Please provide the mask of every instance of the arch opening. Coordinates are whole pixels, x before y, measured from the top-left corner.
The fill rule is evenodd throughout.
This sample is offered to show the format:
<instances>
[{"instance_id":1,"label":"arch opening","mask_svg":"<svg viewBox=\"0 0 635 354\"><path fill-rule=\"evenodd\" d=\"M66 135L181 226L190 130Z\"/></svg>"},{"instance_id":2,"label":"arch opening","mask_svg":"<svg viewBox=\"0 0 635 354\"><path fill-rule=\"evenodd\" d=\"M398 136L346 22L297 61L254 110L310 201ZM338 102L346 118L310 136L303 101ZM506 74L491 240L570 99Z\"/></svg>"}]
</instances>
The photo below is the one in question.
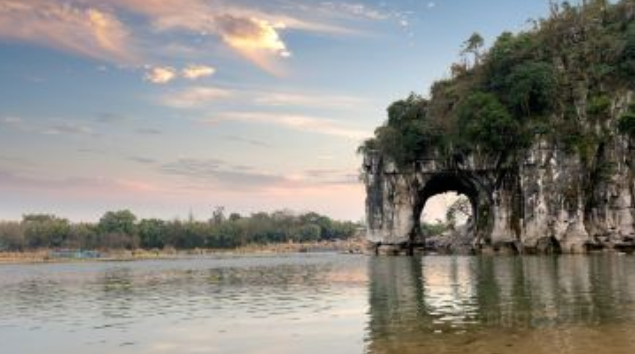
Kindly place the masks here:
<instances>
[{"instance_id":1,"label":"arch opening","mask_svg":"<svg viewBox=\"0 0 635 354\"><path fill-rule=\"evenodd\" d=\"M487 210L488 202L483 200L483 196L475 180L468 175L457 172L436 174L430 177L423 185L418 194L418 202L415 206L415 215L418 223L412 236L412 242L423 246L426 250L447 253L472 253L478 240L478 219L487 216L482 214L488 214Z\"/></svg>"}]
</instances>

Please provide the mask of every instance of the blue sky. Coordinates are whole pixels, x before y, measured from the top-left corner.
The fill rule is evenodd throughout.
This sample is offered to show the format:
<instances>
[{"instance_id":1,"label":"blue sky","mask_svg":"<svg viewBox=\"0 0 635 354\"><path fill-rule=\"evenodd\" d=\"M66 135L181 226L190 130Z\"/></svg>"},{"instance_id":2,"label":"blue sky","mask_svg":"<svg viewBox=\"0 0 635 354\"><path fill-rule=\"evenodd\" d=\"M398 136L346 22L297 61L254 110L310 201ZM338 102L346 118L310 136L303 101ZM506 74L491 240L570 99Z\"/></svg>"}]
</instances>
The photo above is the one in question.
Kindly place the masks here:
<instances>
[{"instance_id":1,"label":"blue sky","mask_svg":"<svg viewBox=\"0 0 635 354\"><path fill-rule=\"evenodd\" d=\"M16 219L26 212L51 212L78 220L95 220L106 210L129 208L142 217L186 217L190 211L199 218L207 217L216 205L242 213L285 208L318 211L337 218L359 220L363 216L364 191L357 179L360 162L355 153L357 145L385 120L385 106L412 91L426 93L432 81L445 77L450 64L457 60L462 42L476 30L490 42L503 30L517 31L526 27L528 19L547 15L548 0L327 1L299 0L1 0L0 11L0 219Z\"/></svg>"}]
</instances>

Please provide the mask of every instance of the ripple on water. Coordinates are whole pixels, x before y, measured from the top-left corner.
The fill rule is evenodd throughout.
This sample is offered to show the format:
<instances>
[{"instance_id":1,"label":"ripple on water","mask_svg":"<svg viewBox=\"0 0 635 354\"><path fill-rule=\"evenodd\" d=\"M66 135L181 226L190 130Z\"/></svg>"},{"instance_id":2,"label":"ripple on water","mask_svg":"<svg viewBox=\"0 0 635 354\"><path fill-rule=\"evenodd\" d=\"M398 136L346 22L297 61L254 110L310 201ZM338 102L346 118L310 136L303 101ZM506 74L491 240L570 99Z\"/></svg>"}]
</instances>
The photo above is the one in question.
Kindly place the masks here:
<instances>
[{"instance_id":1,"label":"ripple on water","mask_svg":"<svg viewBox=\"0 0 635 354\"><path fill-rule=\"evenodd\" d=\"M234 256L131 263L109 263L0 267L0 341L8 352L28 354L45 352L54 354L81 353L85 344L93 354L120 353L185 353L200 350L227 353L362 353L463 353L529 353L532 345L536 353L558 352L558 348L570 353L596 353L599 342L611 353L632 353L635 349L631 332L635 325L635 271L635 257L488 258L482 257L376 258L332 255L290 255L262 257Z\"/></svg>"}]
</instances>

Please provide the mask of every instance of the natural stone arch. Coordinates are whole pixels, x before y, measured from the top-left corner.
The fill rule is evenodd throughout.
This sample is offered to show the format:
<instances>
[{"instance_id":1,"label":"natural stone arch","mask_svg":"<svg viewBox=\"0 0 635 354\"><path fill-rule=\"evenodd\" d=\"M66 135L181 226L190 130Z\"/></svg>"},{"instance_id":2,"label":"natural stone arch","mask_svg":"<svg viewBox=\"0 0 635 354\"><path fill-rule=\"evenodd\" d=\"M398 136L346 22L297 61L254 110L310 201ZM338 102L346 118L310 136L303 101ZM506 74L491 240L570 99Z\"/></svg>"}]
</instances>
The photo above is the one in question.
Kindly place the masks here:
<instances>
[{"instance_id":1,"label":"natural stone arch","mask_svg":"<svg viewBox=\"0 0 635 354\"><path fill-rule=\"evenodd\" d=\"M496 249L505 246L515 247L519 232L511 226L513 193L498 193L497 189L508 185L504 178L488 169L478 169L459 163L455 160L437 159L433 158L420 160L407 171L398 169L392 162L386 160L379 154L367 153L365 157L364 172L367 195L366 209L367 221L367 239L382 253L396 253L411 252L423 245L420 232L420 215L428 199L435 195L449 191L455 191L466 195L472 201L474 212L474 249L491 248Z\"/></svg>"},{"instance_id":2,"label":"natural stone arch","mask_svg":"<svg viewBox=\"0 0 635 354\"><path fill-rule=\"evenodd\" d=\"M469 231L472 235L473 245L476 249L480 244L490 243L489 236L493 223L492 216L493 214L491 209L493 204L489 183L485 177L480 177L469 171L465 171L456 169L458 170L445 170L440 172L423 174L423 182L419 187L417 202L413 205L414 209L413 212L417 223L420 222L421 215L428 201L435 196L449 192L455 192L458 194L466 196L470 202L472 211L472 219L469 226ZM421 234L413 234L412 244L418 245L422 243L427 235ZM416 225L415 233L419 229L419 225Z\"/></svg>"},{"instance_id":3,"label":"natural stone arch","mask_svg":"<svg viewBox=\"0 0 635 354\"><path fill-rule=\"evenodd\" d=\"M615 175L611 180L598 183L589 178L589 168L574 156L545 141L539 141L512 162L503 163L500 159L485 155L447 156L436 154L421 159L410 165L399 168L381 153L370 151L364 154L363 173L367 196L366 205L367 239L377 250L392 253L411 252L421 241L417 239L420 213L426 202L432 195L453 190L468 195L473 202L476 217L474 251L481 252L511 250L517 253L581 253L590 249L603 248L623 250L635 249L635 206L632 190L632 174L630 169L635 163L618 163ZM610 161L611 156L601 158Z\"/></svg>"}]
</instances>

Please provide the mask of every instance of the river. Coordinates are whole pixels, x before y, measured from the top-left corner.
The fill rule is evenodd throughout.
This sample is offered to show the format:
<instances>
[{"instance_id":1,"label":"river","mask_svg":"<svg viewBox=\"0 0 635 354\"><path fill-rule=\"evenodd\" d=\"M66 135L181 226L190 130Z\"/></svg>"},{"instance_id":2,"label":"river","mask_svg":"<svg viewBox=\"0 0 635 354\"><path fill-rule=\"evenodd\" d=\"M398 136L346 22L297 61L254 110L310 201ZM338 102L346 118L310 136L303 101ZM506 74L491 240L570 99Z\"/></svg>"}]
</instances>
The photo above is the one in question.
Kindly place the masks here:
<instances>
[{"instance_id":1,"label":"river","mask_svg":"<svg viewBox=\"0 0 635 354\"><path fill-rule=\"evenodd\" d=\"M542 257L464 257L383 258L332 254L299 254L267 256L229 256L121 263L84 263L0 266L0 352L10 354L124 354L195 353L252 354L321 353L335 354L442 353L513 354L536 353L635 353L635 257L614 255Z\"/></svg>"}]
</instances>

